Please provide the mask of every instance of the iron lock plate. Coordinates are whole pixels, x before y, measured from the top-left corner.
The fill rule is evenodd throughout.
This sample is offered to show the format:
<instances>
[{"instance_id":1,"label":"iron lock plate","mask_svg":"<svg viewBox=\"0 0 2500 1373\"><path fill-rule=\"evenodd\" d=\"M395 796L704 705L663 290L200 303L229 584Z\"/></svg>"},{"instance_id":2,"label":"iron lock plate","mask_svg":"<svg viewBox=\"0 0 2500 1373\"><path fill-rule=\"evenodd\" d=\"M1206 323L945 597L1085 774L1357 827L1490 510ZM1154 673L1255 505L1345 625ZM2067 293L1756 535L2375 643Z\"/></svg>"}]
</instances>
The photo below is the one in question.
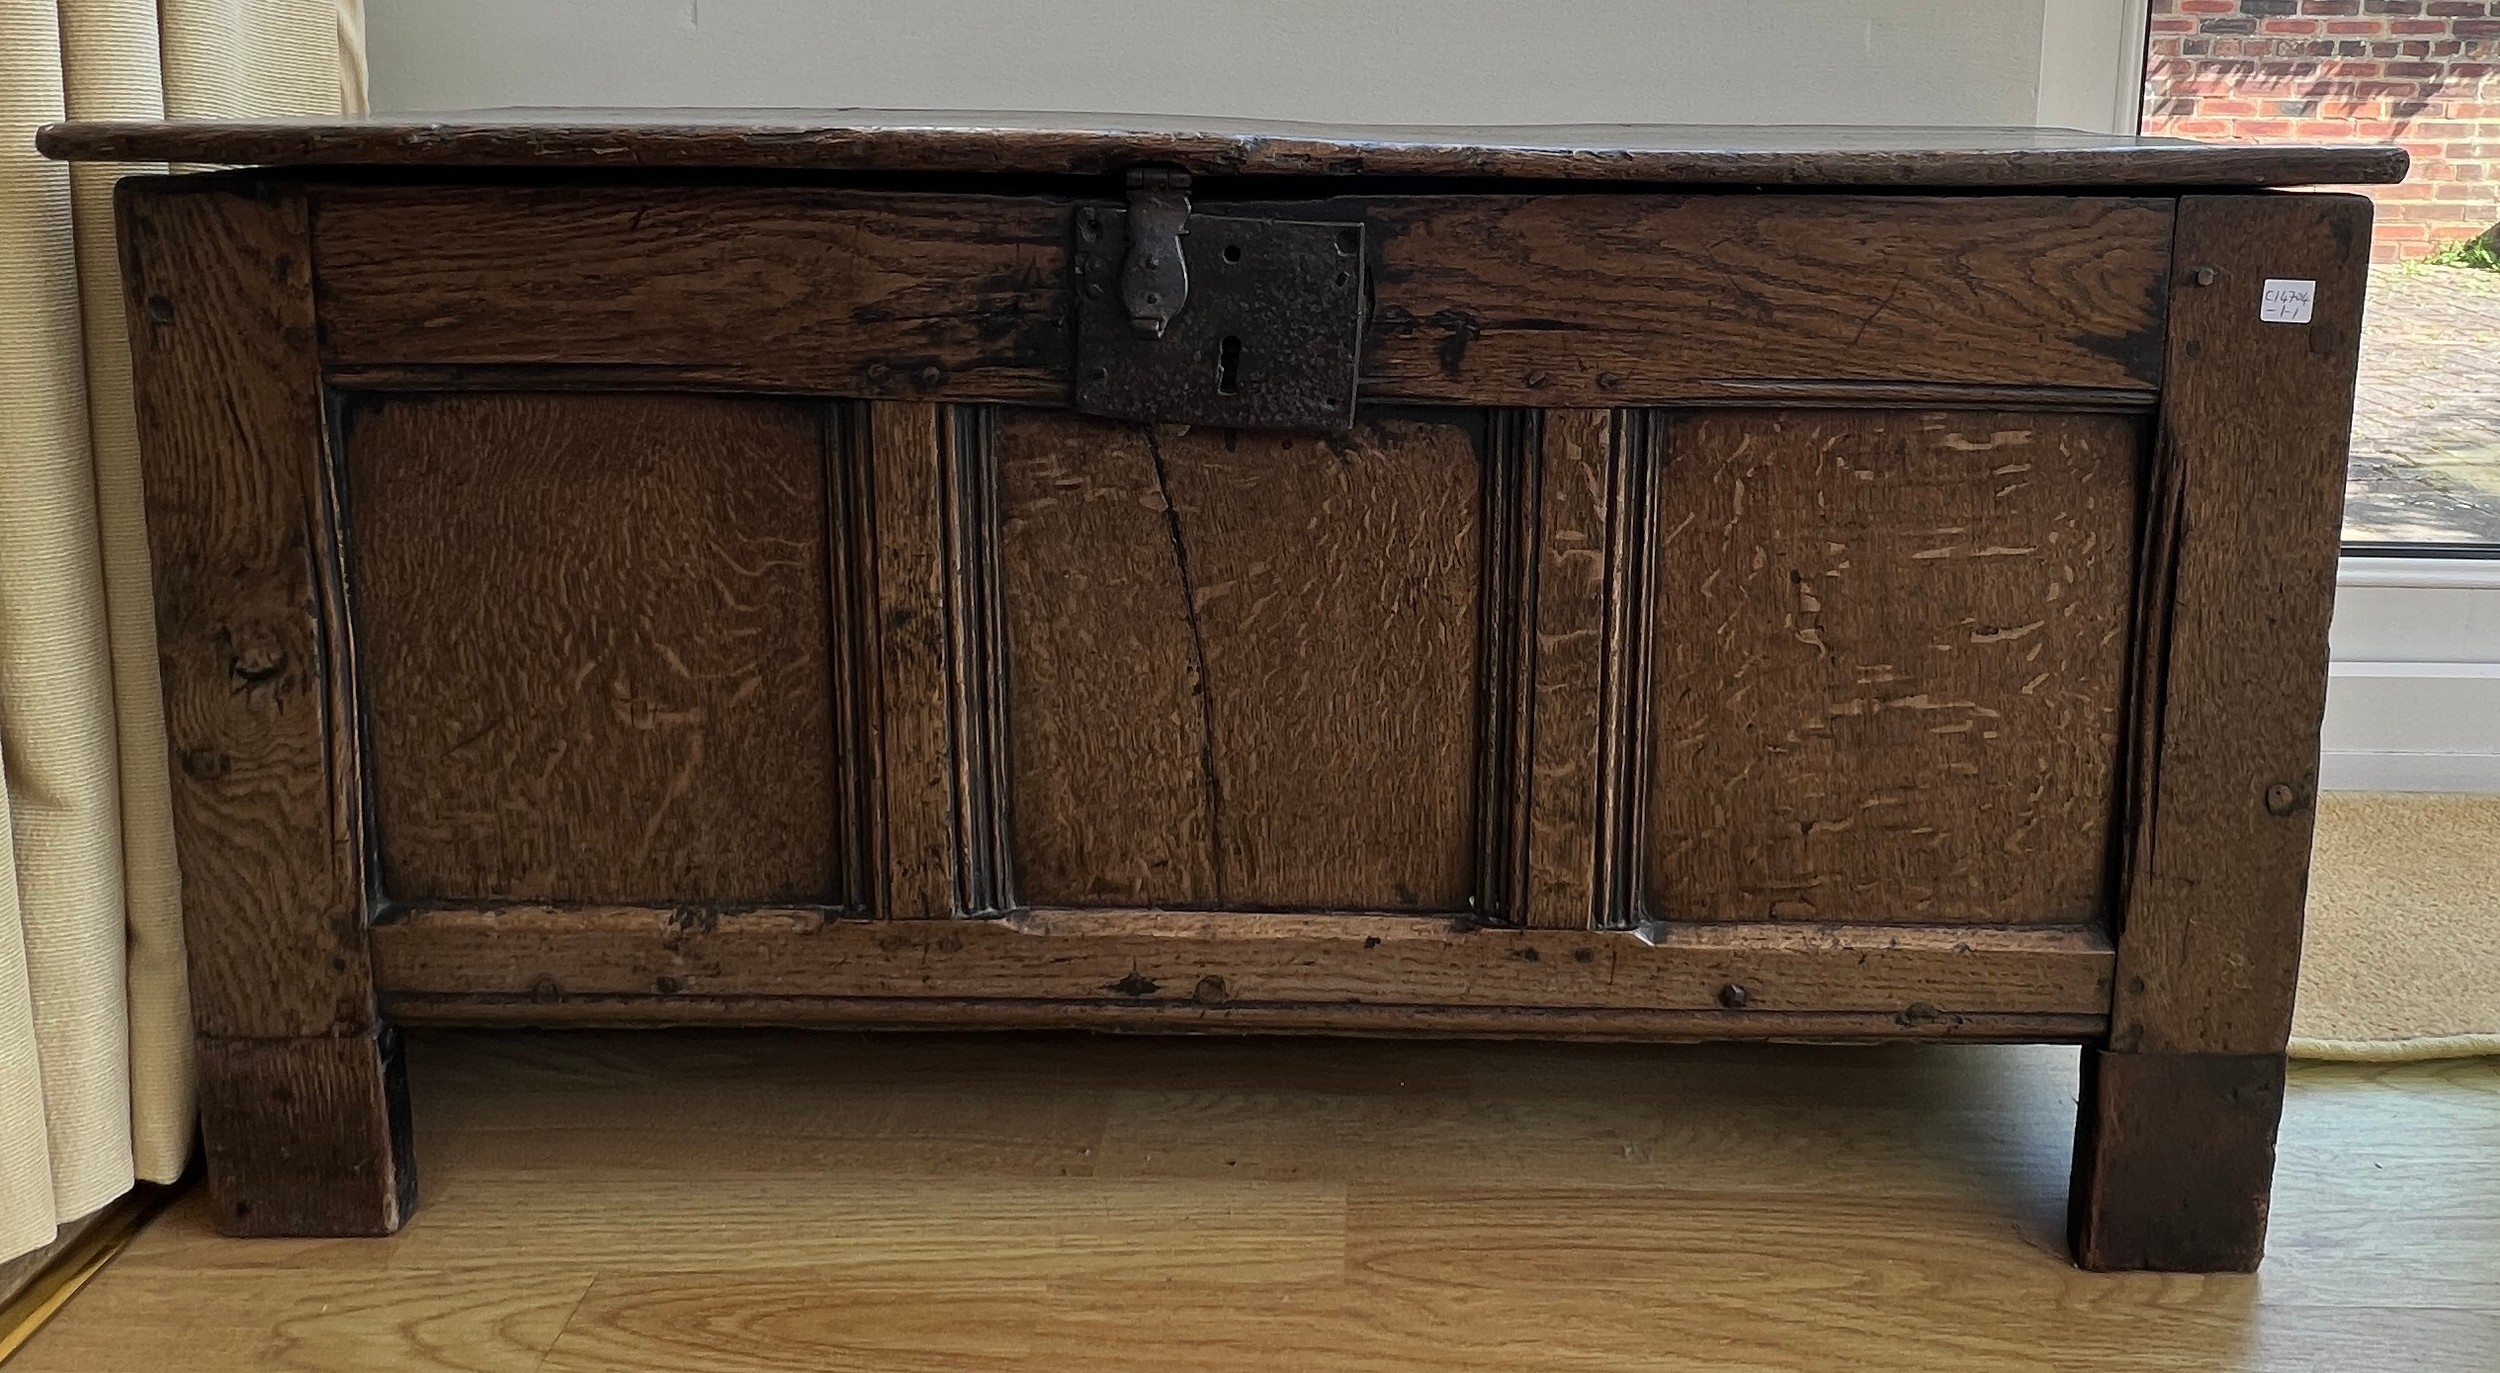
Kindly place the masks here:
<instances>
[{"instance_id":1,"label":"iron lock plate","mask_svg":"<svg viewBox=\"0 0 2500 1373\"><path fill-rule=\"evenodd\" d=\"M1240 428L1343 432L1352 427L1364 306L1362 225L1188 213L1178 238L1183 273L1161 262L1152 323L1135 320L1123 293L1124 274L1133 274L1129 232L1136 210L1088 206L1077 210L1073 261L1078 350L1073 408L1083 413L1136 421ZM1179 304L1168 299L1178 282Z\"/></svg>"}]
</instances>

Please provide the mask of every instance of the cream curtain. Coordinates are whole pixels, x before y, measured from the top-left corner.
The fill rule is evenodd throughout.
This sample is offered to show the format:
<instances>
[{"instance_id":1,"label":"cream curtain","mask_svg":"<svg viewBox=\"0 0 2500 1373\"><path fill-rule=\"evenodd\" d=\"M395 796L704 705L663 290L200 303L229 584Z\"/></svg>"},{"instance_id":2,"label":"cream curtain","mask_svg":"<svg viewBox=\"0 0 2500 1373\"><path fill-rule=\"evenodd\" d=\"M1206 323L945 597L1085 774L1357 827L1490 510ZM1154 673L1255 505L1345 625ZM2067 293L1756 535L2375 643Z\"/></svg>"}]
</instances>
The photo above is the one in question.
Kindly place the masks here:
<instances>
[{"instance_id":1,"label":"cream curtain","mask_svg":"<svg viewBox=\"0 0 2500 1373\"><path fill-rule=\"evenodd\" d=\"M102 1207L140 1178L169 1182L184 1169L194 1123L191 1054L162 721L124 325L112 232L111 182L118 174L163 167L60 166L33 153L34 128L54 120L334 113L363 108L362 0L0 0L0 777L0 1139L0 1261L50 1242L59 1223Z\"/></svg>"}]
</instances>

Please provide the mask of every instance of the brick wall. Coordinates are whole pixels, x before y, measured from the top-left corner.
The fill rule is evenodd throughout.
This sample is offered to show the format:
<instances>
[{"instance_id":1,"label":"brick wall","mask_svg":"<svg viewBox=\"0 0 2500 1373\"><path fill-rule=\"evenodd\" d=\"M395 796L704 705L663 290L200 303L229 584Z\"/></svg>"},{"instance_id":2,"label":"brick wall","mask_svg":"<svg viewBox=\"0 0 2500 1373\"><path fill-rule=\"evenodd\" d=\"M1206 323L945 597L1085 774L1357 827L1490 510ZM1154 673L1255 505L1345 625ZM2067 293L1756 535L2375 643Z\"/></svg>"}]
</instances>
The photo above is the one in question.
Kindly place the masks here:
<instances>
[{"instance_id":1,"label":"brick wall","mask_svg":"<svg viewBox=\"0 0 2500 1373\"><path fill-rule=\"evenodd\" d=\"M2500 0L2153 0L2144 131L2223 141L2397 141L2411 149L2415 166L2406 184L2373 189L2378 209L2375 255L2381 262L2417 257L2500 223Z\"/></svg>"}]
</instances>

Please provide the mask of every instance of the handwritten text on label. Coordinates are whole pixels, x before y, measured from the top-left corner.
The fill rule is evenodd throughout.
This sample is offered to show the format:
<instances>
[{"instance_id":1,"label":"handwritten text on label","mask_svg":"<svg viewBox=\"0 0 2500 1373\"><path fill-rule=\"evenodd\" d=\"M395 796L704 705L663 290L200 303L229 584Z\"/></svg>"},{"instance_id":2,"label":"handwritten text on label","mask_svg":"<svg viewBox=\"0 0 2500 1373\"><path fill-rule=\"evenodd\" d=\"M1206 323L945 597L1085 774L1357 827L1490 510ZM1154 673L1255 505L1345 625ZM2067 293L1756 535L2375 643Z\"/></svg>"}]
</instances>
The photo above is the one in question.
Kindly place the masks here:
<instances>
[{"instance_id":1,"label":"handwritten text on label","mask_svg":"<svg viewBox=\"0 0 2500 1373\"><path fill-rule=\"evenodd\" d=\"M2264 283L2261 307L2261 321L2275 323L2306 324L2312 321L2316 284L2314 280L2267 279Z\"/></svg>"}]
</instances>

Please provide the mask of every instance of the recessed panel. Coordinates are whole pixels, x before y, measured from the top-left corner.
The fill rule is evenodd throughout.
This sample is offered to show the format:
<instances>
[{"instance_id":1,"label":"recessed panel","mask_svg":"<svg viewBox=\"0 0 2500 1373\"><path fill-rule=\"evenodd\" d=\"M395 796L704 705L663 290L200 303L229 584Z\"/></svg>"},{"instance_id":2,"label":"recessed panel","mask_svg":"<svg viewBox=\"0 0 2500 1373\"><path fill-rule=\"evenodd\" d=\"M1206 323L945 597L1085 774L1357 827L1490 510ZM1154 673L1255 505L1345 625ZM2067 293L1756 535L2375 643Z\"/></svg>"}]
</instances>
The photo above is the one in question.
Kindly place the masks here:
<instances>
[{"instance_id":1,"label":"recessed panel","mask_svg":"<svg viewBox=\"0 0 2500 1373\"><path fill-rule=\"evenodd\" d=\"M1800 411L1701 412L1674 420L1657 492L1643 870L1646 913L1666 919L2078 923L2096 918L2106 896L2129 650L2132 557L2144 424L2130 415Z\"/></svg>"},{"instance_id":2,"label":"recessed panel","mask_svg":"<svg viewBox=\"0 0 2500 1373\"><path fill-rule=\"evenodd\" d=\"M1339 439L1211 429L1172 430L1030 412L1003 412L994 430L1014 897L1022 904L1236 909L1467 910L1474 895L1486 464L1476 426L1430 419L1373 419Z\"/></svg>"},{"instance_id":3,"label":"recessed panel","mask_svg":"<svg viewBox=\"0 0 2500 1373\"><path fill-rule=\"evenodd\" d=\"M819 407L792 401L631 395L463 394L357 398L341 419L361 667L385 886L394 900L717 902L840 899L842 855L831 628L842 620L829 589L826 425Z\"/></svg>"}]
</instances>

